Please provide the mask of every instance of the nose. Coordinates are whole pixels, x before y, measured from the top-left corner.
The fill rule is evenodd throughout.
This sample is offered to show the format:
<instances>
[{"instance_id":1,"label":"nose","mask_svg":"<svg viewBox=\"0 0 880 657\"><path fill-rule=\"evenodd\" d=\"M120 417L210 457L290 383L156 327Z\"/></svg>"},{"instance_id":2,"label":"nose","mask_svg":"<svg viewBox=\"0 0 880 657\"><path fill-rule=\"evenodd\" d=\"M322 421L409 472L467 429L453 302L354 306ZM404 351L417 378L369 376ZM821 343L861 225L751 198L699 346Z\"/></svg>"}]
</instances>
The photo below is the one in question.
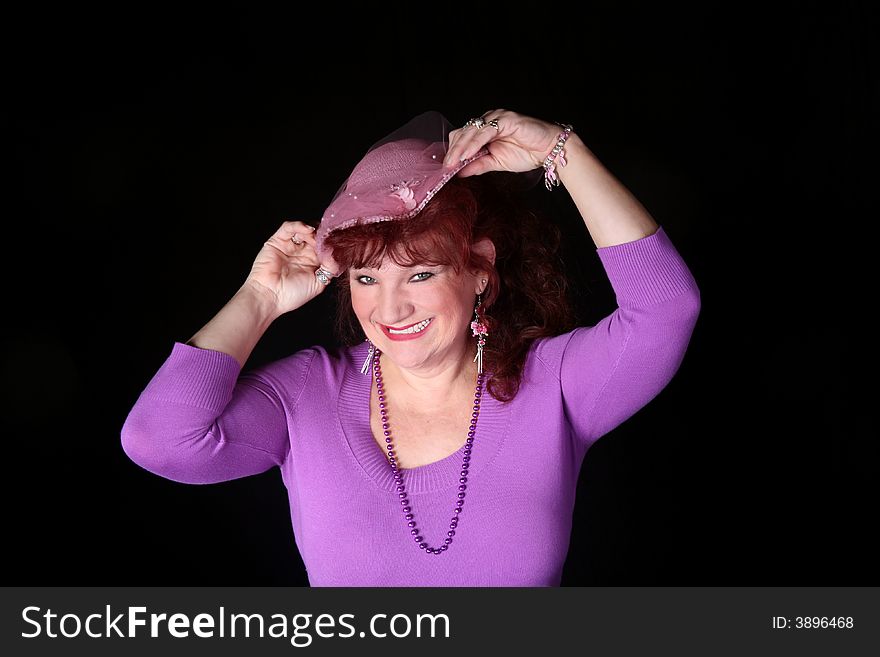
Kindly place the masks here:
<instances>
[{"instance_id":1,"label":"nose","mask_svg":"<svg viewBox=\"0 0 880 657\"><path fill-rule=\"evenodd\" d=\"M386 289L380 291L378 304L379 320L387 326L402 326L407 324L413 317L414 309L413 305L404 292L392 286L386 286Z\"/></svg>"}]
</instances>

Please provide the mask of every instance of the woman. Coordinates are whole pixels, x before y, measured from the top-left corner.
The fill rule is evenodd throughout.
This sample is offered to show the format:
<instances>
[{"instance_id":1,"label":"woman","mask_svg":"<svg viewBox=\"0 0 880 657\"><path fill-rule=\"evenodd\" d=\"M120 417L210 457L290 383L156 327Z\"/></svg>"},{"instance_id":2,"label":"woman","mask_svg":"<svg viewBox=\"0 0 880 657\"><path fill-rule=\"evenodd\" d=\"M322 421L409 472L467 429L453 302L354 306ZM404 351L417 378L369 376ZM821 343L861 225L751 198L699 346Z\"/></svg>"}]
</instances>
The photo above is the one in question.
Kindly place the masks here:
<instances>
[{"instance_id":1,"label":"woman","mask_svg":"<svg viewBox=\"0 0 880 657\"><path fill-rule=\"evenodd\" d=\"M436 111L422 114L372 147L339 190L316 229L300 221L286 221L263 246L245 283L217 315L185 344L178 343L131 410L122 432L123 449L135 463L161 476L185 483L212 483L255 474L279 465L288 492L295 538L312 586L558 586L568 548L578 472L588 447L648 403L670 381L682 361L701 307L698 286L674 246L637 200L602 165L571 128L504 110L493 110L455 130ZM513 178L541 174L548 189L564 187L576 203L615 291L619 308L594 326L573 328L558 256L558 230L517 207L489 171ZM276 317L305 305L335 279L339 281L339 334L354 330L355 343L334 350L316 346L264 366L241 372L255 344Z\"/></svg>"}]
</instances>

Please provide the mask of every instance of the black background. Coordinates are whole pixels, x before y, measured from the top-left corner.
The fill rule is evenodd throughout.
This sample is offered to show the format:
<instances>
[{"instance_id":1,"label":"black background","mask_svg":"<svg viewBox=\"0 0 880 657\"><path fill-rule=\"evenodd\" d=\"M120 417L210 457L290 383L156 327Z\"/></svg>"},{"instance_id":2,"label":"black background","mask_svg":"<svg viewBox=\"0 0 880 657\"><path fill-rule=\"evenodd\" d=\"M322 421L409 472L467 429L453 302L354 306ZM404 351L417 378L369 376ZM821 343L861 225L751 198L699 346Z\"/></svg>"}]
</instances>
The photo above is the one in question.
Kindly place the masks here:
<instances>
[{"instance_id":1,"label":"black background","mask_svg":"<svg viewBox=\"0 0 880 657\"><path fill-rule=\"evenodd\" d=\"M133 403L178 340L184 342L212 317L240 286L264 240L287 218L315 222L351 168L371 144L422 111L438 109L456 125L496 107L572 125L586 143L664 227L701 286L702 314L677 377L652 403L592 446L582 469L564 585L863 585L879 583L874 538L880 453L874 415L876 392L872 230L877 217L874 164L878 108L876 26L863 3L783 3L774 15L748 8L686 10L611 3L586 6L577 14L547 4L518 15L507 6L453 7L422 17L399 5L364 18L337 7L313 18L136 16L57 16L11 20L3 48L7 155L4 279L9 307L2 340L6 583L20 585L308 585L291 529L280 471L209 486L187 486L156 477L126 459L119 432ZM565 190L533 194L565 232L565 255L585 325L614 311L615 299L590 237ZM315 344L332 346L333 299L328 293L274 323L247 363L253 367Z\"/></svg>"}]
</instances>

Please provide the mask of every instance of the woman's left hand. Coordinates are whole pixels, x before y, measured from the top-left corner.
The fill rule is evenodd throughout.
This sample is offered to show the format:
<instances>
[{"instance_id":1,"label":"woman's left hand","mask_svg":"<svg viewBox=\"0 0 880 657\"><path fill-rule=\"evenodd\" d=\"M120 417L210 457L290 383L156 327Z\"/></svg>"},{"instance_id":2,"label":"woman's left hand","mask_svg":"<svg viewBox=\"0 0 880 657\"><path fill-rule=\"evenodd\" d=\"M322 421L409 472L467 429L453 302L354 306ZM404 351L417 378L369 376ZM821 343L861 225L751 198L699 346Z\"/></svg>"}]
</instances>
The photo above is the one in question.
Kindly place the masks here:
<instances>
[{"instance_id":1,"label":"woman's left hand","mask_svg":"<svg viewBox=\"0 0 880 657\"><path fill-rule=\"evenodd\" d=\"M457 175L463 177L481 174L492 171L524 172L540 167L557 142L561 127L555 124L502 109L487 111L482 117L486 124L481 128L470 125L449 132L449 147L443 165L448 167L473 156L484 147L488 148L489 153L463 167ZM489 120L497 120L498 130L489 124Z\"/></svg>"}]
</instances>

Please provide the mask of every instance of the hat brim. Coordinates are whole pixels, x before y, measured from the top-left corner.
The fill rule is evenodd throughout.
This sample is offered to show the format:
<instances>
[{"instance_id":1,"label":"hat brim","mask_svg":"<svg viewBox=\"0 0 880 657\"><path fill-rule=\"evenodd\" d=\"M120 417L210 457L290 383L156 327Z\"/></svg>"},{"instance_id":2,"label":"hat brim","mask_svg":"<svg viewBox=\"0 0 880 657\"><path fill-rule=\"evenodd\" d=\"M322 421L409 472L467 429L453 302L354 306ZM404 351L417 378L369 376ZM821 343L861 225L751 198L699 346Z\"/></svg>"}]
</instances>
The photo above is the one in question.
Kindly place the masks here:
<instances>
[{"instance_id":1,"label":"hat brim","mask_svg":"<svg viewBox=\"0 0 880 657\"><path fill-rule=\"evenodd\" d=\"M328 255L323 243L332 232L356 226L385 221L396 221L409 219L418 215L436 194L467 165L490 152L484 147L473 156L460 161L450 168L436 162L441 162L446 153L446 143L436 142L427 148L420 159L432 163L420 169L415 169L407 172L406 179L387 188L380 184L359 189L355 186L338 196L328 208L316 232L317 252L322 259Z\"/></svg>"}]
</instances>

